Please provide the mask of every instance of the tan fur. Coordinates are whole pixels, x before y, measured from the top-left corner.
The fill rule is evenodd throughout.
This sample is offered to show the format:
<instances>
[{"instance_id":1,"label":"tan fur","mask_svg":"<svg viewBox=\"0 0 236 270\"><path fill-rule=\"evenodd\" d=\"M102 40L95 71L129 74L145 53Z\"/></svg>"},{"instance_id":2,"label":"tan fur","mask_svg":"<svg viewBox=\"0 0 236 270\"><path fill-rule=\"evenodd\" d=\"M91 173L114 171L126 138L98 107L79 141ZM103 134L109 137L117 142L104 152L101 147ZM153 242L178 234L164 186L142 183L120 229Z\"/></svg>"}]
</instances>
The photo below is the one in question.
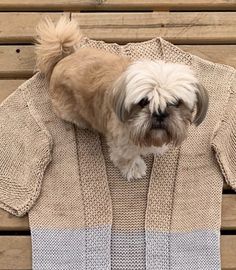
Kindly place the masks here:
<instances>
[{"instance_id":1,"label":"tan fur","mask_svg":"<svg viewBox=\"0 0 236 270\"><path fill-rule=\"evenodd\" d=\"M82 39L82 35L79 30L78 23L74 20L71 21L63 15L55 26L51 19L47 17L39 23L36 29L37 36L36 39L36 69L41 71L43 73L49 78L56 63L68 55L69 55L75 51L75 45Z\"/></svg>"},{"instance_id":2,"label":"tan fur","mask_svg":"<svg viewBox=\"0 0 236 270\"><path fill-rule=\"evenodd\" d=\"M108 122L117 120L111 105L112 94L114 81L123 73L130 61L126 58L91 48L84 48L69 56L60 61L54 68L50 82L50 91L54 108L59 116L63 119L80 125L81 119L94 129L103 133L110 133Z\"/></svg>"}]
</instances>

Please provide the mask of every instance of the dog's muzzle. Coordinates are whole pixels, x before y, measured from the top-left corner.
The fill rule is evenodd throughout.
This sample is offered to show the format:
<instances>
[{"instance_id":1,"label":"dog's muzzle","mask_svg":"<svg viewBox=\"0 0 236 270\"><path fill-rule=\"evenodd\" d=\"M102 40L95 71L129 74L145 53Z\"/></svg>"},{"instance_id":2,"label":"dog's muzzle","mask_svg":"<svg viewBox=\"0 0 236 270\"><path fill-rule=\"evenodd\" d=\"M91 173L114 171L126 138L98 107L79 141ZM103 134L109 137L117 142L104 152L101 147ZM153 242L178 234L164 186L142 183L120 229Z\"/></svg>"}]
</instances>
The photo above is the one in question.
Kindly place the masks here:
<instances>
[{"instance_id":1,"label":"dog's muzzle","mask_svg":"<svg viewBox=\"0 0 236 270\"><path fill-rule=\"evenodd\" d=\"M165 128L165 124L164 123L166 119L169 115L169 113L165 111L163 112L159 110L158 112L154 112L152 115L152 129L163 129Z\"/></svg>"}]
</instances>

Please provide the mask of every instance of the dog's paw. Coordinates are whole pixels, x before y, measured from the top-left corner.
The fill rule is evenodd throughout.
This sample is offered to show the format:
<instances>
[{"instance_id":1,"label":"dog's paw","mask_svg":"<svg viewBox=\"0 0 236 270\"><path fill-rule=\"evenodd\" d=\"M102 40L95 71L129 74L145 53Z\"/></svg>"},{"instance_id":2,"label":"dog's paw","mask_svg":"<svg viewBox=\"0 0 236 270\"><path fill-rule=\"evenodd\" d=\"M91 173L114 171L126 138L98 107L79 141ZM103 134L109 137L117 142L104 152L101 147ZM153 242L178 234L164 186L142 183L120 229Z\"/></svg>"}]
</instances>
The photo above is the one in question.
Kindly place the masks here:
<instances>
[{"instance_id":1,"label":"dog's paw","mask_svg":"<svg viewBox=\"0 0 236 270\"><path fill-rule=\"evenodd\" d=\"M123 169L122 167L122 174L126 177L128 181L135 179L139 179L146 175L146 165L144 161L141 157L138 157L128 163Z\"/></svg>"}]
</instances>

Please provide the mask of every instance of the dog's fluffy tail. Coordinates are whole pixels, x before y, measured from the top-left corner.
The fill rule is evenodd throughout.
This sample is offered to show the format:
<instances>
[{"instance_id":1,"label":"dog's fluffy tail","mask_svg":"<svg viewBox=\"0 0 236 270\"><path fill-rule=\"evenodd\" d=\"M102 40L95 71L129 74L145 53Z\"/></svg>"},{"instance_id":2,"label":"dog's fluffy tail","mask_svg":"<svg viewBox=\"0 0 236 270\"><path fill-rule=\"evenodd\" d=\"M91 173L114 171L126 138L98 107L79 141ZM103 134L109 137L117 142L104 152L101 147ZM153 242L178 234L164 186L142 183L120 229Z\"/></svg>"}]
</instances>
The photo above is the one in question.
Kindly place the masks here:
<instances>
[{"instance_id":1,"label":"dog's fluffy tail","mask_svg":"<svg viewBox=\"0 0 236 270\"><path fill-rule=\"evenodd\" d=\"M46 18L38 25L36 30L37 34L36 45L36 69L42 72L49 80L54 67L62 58L63 58L75 51L75 45L81 40L82 36L79 29L78 24L75 20L70 21L69 19L64 16L62 16L55 26L50 18Z\"/></svg>"}]
</instances>

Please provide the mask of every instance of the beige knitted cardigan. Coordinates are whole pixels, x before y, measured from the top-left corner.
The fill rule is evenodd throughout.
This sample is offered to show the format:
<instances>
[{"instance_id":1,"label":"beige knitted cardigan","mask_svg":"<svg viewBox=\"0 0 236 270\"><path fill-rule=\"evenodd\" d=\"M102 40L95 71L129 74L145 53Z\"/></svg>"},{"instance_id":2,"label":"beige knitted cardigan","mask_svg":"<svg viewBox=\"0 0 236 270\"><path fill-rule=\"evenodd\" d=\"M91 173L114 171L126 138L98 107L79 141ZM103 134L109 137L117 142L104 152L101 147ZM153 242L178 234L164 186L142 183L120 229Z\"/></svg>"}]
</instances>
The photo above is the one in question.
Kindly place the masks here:
<instances>
[{"instance_id":1,"label":"beige knitted cardigan","mask_svg":"<svg viewBox=\"0 0 236 270\"><path fill-rule=\"evenodd\" d=\"M17 89L0 107L0 207L20 217L28 212L32 237L33 269L44 270L74 269L79 270L168 270L186 269L199 270L220 269L220 254L219 237L221 209L221 197L223 178L236 190L236 103L235 70L230 67L209 62L182 51L177 47L159 38L144 42L122 46L86 39L79 46L94 47L129 56L133 59L145 58L184 63L191 66L209 93L210 105L206 120L198 128L191 126L188 138L179 149L171 149L162 157L147 156L148 174L142 180L127 182L109 160L106 142L103 137L88 130L82 130L57 118L53 113L48 93L47 83L41 74L37 74Z\"/></svg>"}]
</instances>

